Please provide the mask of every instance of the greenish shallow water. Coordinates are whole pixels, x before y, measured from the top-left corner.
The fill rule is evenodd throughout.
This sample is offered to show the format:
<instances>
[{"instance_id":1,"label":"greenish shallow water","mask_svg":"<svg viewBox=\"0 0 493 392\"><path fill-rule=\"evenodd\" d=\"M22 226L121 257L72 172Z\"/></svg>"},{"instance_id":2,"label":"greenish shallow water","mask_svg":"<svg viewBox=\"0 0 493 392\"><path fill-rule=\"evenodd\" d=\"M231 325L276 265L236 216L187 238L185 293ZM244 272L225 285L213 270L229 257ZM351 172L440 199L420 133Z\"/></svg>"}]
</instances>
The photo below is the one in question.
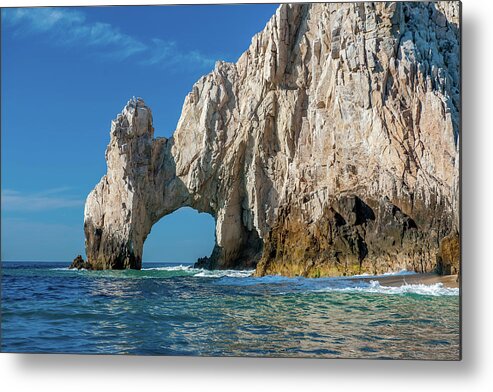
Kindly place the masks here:
<instances>
[{"instance_id":1,"label":"greenish shallow water","mask_svg":"<svg viewBox=\"0 0 493 392\"><path fill-rule=\"evenodd\" d=\"M250 271L206 271L171 264L146 264L143 271L73 271L58 263L2 263L2 292L1 351L6 352L77 353L163 355L250 356L458 360L460 355L459 290L445 288L440 285L426 286L417 285L389 288L355 279L316 279L275 277L253 278Z\"/></svg>"}]
</instances>

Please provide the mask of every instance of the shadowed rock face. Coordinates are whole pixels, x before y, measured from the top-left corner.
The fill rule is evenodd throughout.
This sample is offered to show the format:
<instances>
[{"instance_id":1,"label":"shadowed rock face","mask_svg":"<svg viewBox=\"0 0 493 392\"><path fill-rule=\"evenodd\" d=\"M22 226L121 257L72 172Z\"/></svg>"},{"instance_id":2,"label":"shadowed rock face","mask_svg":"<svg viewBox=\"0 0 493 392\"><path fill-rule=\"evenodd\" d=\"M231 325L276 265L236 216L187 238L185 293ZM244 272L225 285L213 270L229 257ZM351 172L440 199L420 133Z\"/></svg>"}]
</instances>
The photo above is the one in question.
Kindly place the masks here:
<instances>
[{"instance_id":1,"label":"shadowed rock face","mask_svg":"<svg viewBox=\"0 0 493 392\"><path fill-rule=\"evenodd\" d=\"M459 2L431 3L344 3L281 5L263 31L253 37L251 45L235 64L218 62L213 72L201 78L187 95L174 137L154 139L151 110L139 99L131 100L113 123L106 158L109 170L87 199L85 211L86 252L89 264L96 268L141 268L143 243L155 221L185 205L210 214L216 219L216 244L211 256L199 260L197 265L208 268L255 268L258 275L274 273L311 276L377 273L404 268L427 272L438 268L447 274L459 269L459 149Z\"/></svg>"}]
</instances>

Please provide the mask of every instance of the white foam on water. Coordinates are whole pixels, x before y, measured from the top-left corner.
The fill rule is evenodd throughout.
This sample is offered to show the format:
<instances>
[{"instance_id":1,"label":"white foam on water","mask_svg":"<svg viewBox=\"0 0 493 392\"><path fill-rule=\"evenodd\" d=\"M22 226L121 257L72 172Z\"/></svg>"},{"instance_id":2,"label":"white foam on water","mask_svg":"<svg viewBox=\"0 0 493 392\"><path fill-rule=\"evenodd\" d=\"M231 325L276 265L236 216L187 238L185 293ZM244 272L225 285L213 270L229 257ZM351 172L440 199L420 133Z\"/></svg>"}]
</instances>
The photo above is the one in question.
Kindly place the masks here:
<instances>
[{"instance_id":1,"label":"white foam on water","mask_svg":"<svg viewBox=\"0 0 493 392\"><path fill-rule=\"evenodd\" d=\"M145 271L193 271L194 269L190 266L183 265L179 265L177 266L159 267L155 267L143 268L140 270Z\"/></svg>"},{"instance_id":2,"label":"white foam on water","mask_svg":"<svg viewBox=\"0 0 493 392\"><path fill-rule=\"evenodd\" d=\"M286 294L294 292L309 293L345 292L352 293L371 293L392 295L413 294L428 296L458 296L460 292L459 288L449 288L444 286L442 282L429 285L421 284L409 284L405 283L400 286L386 286L375 280L363 280L356 277L307 278L301 277L287 277L275 275L261 277L248 277L248 279L235 280L219 280L217 284L228 284L240 286L278 285L283 288L283 291L277 294ZM400 271L391 275L410 275L415 273L407 271Z\"/></svg>"},{"instance_id":3,"label":"white foam on water","mask_svg":"<svg viewBox=\"0 0 493 392\"><path fill-rule=\"evenodd\" d=\"M87 269L83 268L79 269L75 268L63 267L58 267L54 268L50 268L49 270L54 271L66 271L73 272L88 271Z\"/></svg>"},{"instance_id":4,"label":"white foam on water","mask_svg":"<svg viewBox=\"0 0 493 392\"><path fill-rule=\"evenodd\" d=\"M143 271L182 271L189 272L192 276L197 277L216 278L227 277L231 277L240 278L249 277L253 274L254 270L209 270L198 268L194 268L191 266L178 265L180 266L156 267L142 268Z\"/></svg>"},{"instance_id":5,"label":"white foam on water","mask_svg":"<svg viewBox=\"0 0 493 392\"><path fill-rule=\"evenodd\" d=\"M432 296L456 296L460 294L460 288L449 288L444 286L443 283L437 283L429 285L419 284L406 284L399 286L383 286L377 281L371 281L368 283L361 283L354 286L342 287L328 287L312 290L312 292L329 292L333 291L346 292L360 292L369 293L390 294L394 295L399 294L414 294Z\"/></svg>"},{"instance_id":6,"label":"white foam on water","mask_svg":"<svg viewBox=\"0 0 493 392\"><path fill-rule=\"evenodd\" d=\"M369 275L365 274L352 276L323 278L288 277L277 275L271 275L260 277L253 277L254 270L209 270L198 268L194 268L190 265L177 265L175 266L166 266L142 268L142 271L153 271L186 272L190 277L209 278L224 278L217 280L217 284L240 286L273 285L283 285L283 287L289 287L288 292L322 293L333 292L373 293L394 295L413 294L431 296L456 296L460 294L459 288L447 288L441 282L429 285L421 284L404 284L400 286L385 286L374 280L363 280L359 278L375 278L389 276L412 275L417 273L405 270L385 273L381 275ZM72 271L67 267L57 267L50 270ZM86 271L85 269L73 271ZM286 294L286 292L277 294Z\"/></svg>"},{"instance_id":7,"label":"white foam on water","mask_svg":"<svg viewBox=\"0 0 493 392\"><path fill-rule=\"evenodd\" d=\"M413 275L417 274L417 272L405 270L406 269L402 269L402 270L394 272L391 271L386 273L382 274L382 276L398 276L409 275Z\"/></svg>"},{"instance_id":8,"label":"white foam on water","mask_svg":"<svg viewBox=\"0 0 493 392\"><path fill-rule=\"evenodd\" d=\"M372 277L376 277L393 276L398 276L413 275L417 274L417 272L411 271L405 270L407 269L403 269L399 271L391 271L378 275L374 275L366 273L356 275L348 277L349 278Z\"/></svg>"},{"instance_id":9,"label":"white foam on water","mask_svg":"<svg viewBox=\"0 0 493 392\"><path fill-rule=\"evenodd\" d=\"M194 274L195 277L219 278L224 277L240 278L244 278L251 277L255 270L208 270L200 269L198 273Z\"/></svg>"}]
</instances>

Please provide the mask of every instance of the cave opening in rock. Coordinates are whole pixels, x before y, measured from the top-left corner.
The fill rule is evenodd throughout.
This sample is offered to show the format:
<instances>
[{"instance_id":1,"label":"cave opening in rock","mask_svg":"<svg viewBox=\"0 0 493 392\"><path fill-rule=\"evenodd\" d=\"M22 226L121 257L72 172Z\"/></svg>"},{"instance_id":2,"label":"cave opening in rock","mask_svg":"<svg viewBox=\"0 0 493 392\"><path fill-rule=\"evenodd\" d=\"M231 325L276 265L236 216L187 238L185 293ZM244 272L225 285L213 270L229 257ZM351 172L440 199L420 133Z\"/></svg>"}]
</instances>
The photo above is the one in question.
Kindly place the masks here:
<instances>
[{"instance_id":1,"label":"cave opening in rock","mask_svg":"<svg viewBox=\"0 0 493 392\"><path fill-rule=\"evenodd\" d=\"M210 256L214 247L215 241L215 219L209 214L205 213L201 213L189 207L183 207L170 214L165 216L153 225L151 231L144 242L143 257L143 263L150 262L189 263L195 263L199 257Z\"/></svg>"}]
</instances>

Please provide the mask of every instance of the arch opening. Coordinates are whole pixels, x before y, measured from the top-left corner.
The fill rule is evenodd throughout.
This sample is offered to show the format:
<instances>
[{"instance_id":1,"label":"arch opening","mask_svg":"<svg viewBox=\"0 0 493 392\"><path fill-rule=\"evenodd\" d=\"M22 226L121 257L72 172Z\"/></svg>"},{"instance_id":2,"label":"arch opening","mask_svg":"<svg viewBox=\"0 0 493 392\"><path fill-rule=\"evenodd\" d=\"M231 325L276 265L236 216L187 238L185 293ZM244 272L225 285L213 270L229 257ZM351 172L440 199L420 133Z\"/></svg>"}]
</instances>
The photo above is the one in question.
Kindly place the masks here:
<instances>
[{"instance_id":1,"label":"arch opening","mask_svg":"<svg viewBox=\"0 0 493 392\"><path fill-rule=\"evenodd\" d=\"M170 214L166 215L153 225L150 232L144 242L143 247L143 263L157 262L178 263L195 263L200 257L209 257L212 253L215 243L215 219L209 213L201 213L190 207L182 207Z\"/></svg>"}]
</instances>

